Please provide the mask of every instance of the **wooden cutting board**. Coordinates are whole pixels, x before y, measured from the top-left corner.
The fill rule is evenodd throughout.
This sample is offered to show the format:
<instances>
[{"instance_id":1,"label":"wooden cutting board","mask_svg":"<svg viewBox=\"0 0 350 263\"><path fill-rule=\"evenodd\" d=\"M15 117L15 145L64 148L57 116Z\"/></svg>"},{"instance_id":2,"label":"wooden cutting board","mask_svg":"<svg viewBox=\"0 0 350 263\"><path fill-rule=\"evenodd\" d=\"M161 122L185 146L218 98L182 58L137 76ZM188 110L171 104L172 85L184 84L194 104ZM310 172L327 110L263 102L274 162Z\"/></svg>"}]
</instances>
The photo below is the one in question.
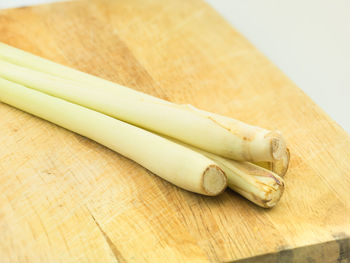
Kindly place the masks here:
<instances>
[{"instance_id":1,"label":"wooden cutting board","mask_svg":"<svg viewBox=\"0 0 350 263\"><path fill-rule=\"evenodd\" d=\"M182 190L159 178L133 162L92 141L1 103L0 106L0 262L229 262L237 260L244 262L350 262L350 137L282 73L210 7L200 0L182 1L143 0L107 1L79 1L0 11L0 41L61 63L177 103L190 103L200 108L240 119L249 123L272 129L280 129L287 138L292 155L290 169L285 178L286 190L278 206L269 210L258 207L229 190L214 198L202 196Z\"/></svg>"}]
</instances>

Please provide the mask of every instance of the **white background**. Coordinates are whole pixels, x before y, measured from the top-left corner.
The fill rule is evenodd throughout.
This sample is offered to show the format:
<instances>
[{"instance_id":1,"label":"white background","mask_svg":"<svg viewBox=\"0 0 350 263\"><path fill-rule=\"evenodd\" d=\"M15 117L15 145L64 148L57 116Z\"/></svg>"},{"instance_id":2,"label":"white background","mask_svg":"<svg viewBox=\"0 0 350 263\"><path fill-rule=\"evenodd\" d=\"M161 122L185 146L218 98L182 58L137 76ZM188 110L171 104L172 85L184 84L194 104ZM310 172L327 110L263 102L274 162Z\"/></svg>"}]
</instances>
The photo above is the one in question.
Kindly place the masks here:
<instances>
[{"instance_id":1,"label":"white background","mask_svg":"<svg viewBox=\"0 0 350 263\"><path fill-rule=\"evenodd\" d=\"M220 0L207 0L225 19L244 35L271 60L335 120L350 133L350 84L350 0L344 0ZM50 2L55 0L0 0L0 8L4 8Z\"/></svg>"}]
</instances>

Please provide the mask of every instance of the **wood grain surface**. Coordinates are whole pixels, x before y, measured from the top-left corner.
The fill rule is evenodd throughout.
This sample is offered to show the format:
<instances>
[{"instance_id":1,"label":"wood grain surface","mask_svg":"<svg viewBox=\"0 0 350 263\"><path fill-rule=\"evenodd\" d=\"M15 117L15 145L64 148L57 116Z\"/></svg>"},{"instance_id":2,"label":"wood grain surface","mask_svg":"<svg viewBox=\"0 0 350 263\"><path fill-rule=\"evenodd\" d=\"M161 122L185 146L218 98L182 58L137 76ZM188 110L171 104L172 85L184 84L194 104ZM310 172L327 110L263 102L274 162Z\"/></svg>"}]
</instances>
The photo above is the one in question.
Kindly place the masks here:
<instances>
[{"instance_id":1,"label":"wood grain surface","mask_svg":"<svg viewBox=\"0 0 350 263\"><path fill-rule=\"evenodd\" d=\"M177 103L190 103L197 107L232 117L270 129L280 129L288 141L292 156L290 169L285 178L286 190L279 204L271 210L262 209L229 190L214 198L201 196L180 189L150 173L142 167L118 154L92 141L6 105L0 103L0 262L229 262L237 260L244 262L350 262L350 137L282 73L210 7L202 1L138 0L68 2L0 11L0 41L61 63Z\"/></svg>"}]
</instances>

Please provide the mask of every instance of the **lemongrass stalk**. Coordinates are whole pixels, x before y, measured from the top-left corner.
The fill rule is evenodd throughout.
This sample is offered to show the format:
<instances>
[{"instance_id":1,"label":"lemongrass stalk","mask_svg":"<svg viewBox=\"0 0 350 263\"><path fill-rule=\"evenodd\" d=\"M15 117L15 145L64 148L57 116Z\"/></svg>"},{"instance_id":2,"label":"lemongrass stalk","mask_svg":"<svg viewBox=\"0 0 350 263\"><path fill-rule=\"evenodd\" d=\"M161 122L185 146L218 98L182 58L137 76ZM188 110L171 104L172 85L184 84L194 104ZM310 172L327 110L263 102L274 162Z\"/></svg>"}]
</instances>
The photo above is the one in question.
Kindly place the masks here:
<instances>
[{"instance_id":1,"label":"lemongrass stalk","mask_svg":"<svg viewBox=\"0 0 350 263\"><path fill-rule=\"evenodd\" d=\"M282 156L282 157L280 160L276 160L272 162L256 162L255 164L264 168L272 171L282 177L286 174L287 171L289 166L290 156L290 152L288 148L286 148L286 150Z\"/></svg>"},{"instance_id":2,"label":"lemongrass stalk","mask_svg":"<svg viewBox=\"0 0 350 263\"><path fill-rule=\"evenodd\" d=\"M158 100L150 100L148 96L144 97L119 94L116 87L109 93L110 86L103 90L99 87L78 80L70 80L34 70L0 60L0 76L23 85L92 109L132 124L176 139L218 155L233 159L245 161L271 161L280 159L285 149L285 143L280 133L249 125L233 119L186 106L169 103L163 103ZM45 63L41 67L42 71L46 70ZM63 66L58 66L57 71ZM29 62L29 58L23 61ZM51 62L47 63L52 66ZM105 81L100 84L104 85Z\"/></svg>"},{"instance_id":3,"label":"lemongrass stalk","mask_svg":"<svg viewBox=\"0 0 350 263\"><path fill-rule=\"evenodd\" d=\"M170 182L184 189L194 192L206 195L216 195L220 193L225 189L227 182L224 172L218 167L214 161L196 152L152 133L115 119L100 113L66 101L26 87L1 78L0 79L0 101L27 112L91 139L133 160L157 175Z\"/></svg>"},{"instance_id":4,"label":"lemongrass stalk","mask_svg":"<svg viewBox=\"0 0 350 263\"><path fill-rule=\"evenodd\" d=\"M248 162L241 162L232 160L215 155L193 147L187 146L191 149L206 156L216 162L225 173L228 180L228 187L259 206L266 208L272 208L278 203L284 191L284 181L280 176L269 170Z\"/></svg>"},{"instance_id":5,"label":"lemongrass stalk","mask_svg":"<svg viewBox=\"0 0 350 263\"><path fill-rule=\"evenodd\" d=\"M283 195L284 189L284 180L276 174L271 171L247 162L239 162L223 158L225 160L218 161L218 158L212 158L212 160L216 160L227 175L229 188L240 194L249 200L258 205L265 208L271 208L275 206ZM218 156L216 157L222 158Z\"/></svg>"}]
</instances>

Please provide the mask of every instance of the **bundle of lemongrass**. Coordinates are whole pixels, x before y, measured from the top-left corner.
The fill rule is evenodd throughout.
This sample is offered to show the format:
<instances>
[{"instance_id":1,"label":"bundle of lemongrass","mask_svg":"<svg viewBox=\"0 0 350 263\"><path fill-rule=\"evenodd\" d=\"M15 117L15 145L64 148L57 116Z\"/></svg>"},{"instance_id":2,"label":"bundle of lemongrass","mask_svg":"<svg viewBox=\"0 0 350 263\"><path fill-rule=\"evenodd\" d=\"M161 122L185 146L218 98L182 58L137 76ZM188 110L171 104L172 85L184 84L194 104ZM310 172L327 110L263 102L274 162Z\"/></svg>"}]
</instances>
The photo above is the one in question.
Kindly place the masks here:
<instances>
[{"instance_id":1,"label":"bundle of lemongrass","mask_svg":"<svg viewBox=\"0 0 350 263\"><path fill-rule=\"evenodd\" d=\"M222 192L227 186L258 205L264 207L272 207L279 201L284 189L284 182L282 178L287 171L289 160L289 153L282 135L277 131L271 131L249 125L234 119L197 109L189 105L174 104L85 73L63 66L7 45L0 43L0 101L42 118L93 140L133 160L164 179L180 187L196 193L214 196Z\"/></svg>"}]
</instances>

